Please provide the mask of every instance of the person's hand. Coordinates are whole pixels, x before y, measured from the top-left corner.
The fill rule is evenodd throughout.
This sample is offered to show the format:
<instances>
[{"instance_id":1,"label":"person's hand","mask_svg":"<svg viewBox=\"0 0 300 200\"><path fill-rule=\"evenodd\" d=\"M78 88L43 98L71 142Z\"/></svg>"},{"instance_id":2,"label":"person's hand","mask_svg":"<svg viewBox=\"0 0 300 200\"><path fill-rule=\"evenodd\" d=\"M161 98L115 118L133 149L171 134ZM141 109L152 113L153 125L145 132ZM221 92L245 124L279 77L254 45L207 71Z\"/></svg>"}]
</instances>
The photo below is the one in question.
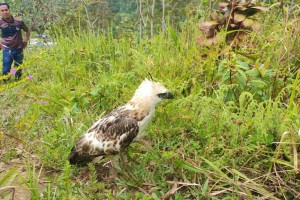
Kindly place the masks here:
<instances>
[{"instance_id":1,"label":"person's hand","mask_svg":"<svg viewBox=\"0 0 300 200\"><path fill-rule=\"evenodd\" d=\"M23 41L23 48L26 48L28 43L27 41Z\"/></svg>"}]
</instances>

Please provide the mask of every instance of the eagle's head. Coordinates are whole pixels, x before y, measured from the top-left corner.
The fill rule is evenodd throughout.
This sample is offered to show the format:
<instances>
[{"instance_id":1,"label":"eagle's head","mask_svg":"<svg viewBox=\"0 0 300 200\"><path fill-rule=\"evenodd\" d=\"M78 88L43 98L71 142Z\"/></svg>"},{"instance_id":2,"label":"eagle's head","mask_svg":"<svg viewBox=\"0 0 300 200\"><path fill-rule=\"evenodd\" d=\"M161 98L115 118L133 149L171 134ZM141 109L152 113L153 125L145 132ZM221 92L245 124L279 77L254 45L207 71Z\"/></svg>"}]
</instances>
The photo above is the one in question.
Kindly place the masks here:
<instances>
[{"instance_id":1,"label":"eagle's head","mask_svg":"<svg viewBox=\"0 0 300 200\"><path fill-rule=\"evenodd\" d=\"M155 105L164 99L171 99L173 98L173 94L164 87L161 83L146 79L145 79L138 88L135 93L133 97L133 99L141 99L145 100L147 99L149 100Z\"/></svg>"}]
</instances>

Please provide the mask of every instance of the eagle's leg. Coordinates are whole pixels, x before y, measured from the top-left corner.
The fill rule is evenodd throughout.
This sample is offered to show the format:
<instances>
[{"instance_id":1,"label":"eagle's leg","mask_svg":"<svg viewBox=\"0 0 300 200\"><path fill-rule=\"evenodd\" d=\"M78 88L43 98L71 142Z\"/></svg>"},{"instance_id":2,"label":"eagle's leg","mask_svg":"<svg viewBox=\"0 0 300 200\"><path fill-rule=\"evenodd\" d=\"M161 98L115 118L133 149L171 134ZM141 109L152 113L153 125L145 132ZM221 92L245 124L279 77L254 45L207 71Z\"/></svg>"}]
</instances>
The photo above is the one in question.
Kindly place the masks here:
<instances>
[{"instance_id":1,"label":"eagle's leg","mask_svg":"<svg viewBox=\"0 0 300 200\"><path fill-rule=\"evenodd\" d=\"M119 172L120 172L122 168L120 167L118 155L105 155L103 159L99 159L97 156L98 159L94 159L93 161L94 165L100 165L101 167L100 166L101 171L99 172L101 175L101 177L109 177L107 176L117 177L118 173Z\"/></svg>"},{"instance_id":2,"label":"eagle's leg","mask_svg":"<svg viewBox=\"0 0 300 200\"><path fill-rule=\"evenodd\" d=\"M124 151L120 152L119 157L120 155L120 161L125 164L128 162L128 151Z\"/></svg>"},{"instance_id":3,"label":"eagle's leg","mask_svg":"<svg viewBox=\"0 0 300 200\"><path fill-rule=\"evenodd\" d=\"M153 143L150 139L148 139L144 136L139 136L135 138L134 141L135 142L147 148L148 149L152 149Z\"/></svg>"},{"instance_id":4,"label":"eagle's leg","mask_svg":"<svg viewBox=\"0 0 300 200\"><path fill-rule=\"evenodd\" d=\"M127 151L120 151L119 153L113 156L112 157L109 162L106 162L110 164L111 164L112 168L119 172L123 172L121 171L125 168L124 167L128 166L128 162Z\"/></svg>"},{"instance_id":5,"label":"eagle's leg","mask_svg":"<svg viewBox=\"0 0 300 200\"><path fill-rule=\"evenodd\" d=\"M96 164L96 163L100 162L101 159L102 161L104 157L102 156L97 156L99 157L95 157L92 161L92 163ZM105 165L105 164L104 163L104 165Z\"/></svg>"},{"instance_id":6,"label":"eagle's leg","mask_svg":"<svg viewBox=\"0 0 300 200\"><path fill-rule=\"evenodd\" d=\"M131 165L129 161L127 161L131 158L130 157L128 154L128 148L127 148L124 150L120 151L118 155L114 157L118 159L117 162L113 163L115 162L112 163L114 167L118 172L122 174L126 168L131 167Z\"/></svg>"}]
</instances>

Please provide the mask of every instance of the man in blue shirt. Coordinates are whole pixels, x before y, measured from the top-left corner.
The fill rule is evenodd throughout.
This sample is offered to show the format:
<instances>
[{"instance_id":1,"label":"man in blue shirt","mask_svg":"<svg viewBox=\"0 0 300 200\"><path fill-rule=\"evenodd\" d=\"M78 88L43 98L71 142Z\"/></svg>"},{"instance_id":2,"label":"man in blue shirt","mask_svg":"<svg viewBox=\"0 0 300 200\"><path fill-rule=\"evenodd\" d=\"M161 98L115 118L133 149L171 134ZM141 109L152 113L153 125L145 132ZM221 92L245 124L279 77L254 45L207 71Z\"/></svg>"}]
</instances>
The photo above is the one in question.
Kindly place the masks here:
<instances>
[{"instance_id":1,"label":"man in blue shirt","mask_svg":"<svg viewBox=\"0 0 300 200\"><path fill-rule=\"evenodd\" d=\"M14 18L11 14L9 5L6 3L0 3L0 13L2 17L0 20L0 28L2 32L2 39L0 42L0 47L3 51L3 64L2 75L6 75L10 72L12 63L14 62L14 66L16 67L22 64L24 56L23 50L27 45L30 36L30 32L28 28L21 19ZM20 79L22 74L22 70L20 69L16 71L15 76L16 80ZM21 30L25 31L25 38L23 41Z\"/></svg>"}]
</instances>

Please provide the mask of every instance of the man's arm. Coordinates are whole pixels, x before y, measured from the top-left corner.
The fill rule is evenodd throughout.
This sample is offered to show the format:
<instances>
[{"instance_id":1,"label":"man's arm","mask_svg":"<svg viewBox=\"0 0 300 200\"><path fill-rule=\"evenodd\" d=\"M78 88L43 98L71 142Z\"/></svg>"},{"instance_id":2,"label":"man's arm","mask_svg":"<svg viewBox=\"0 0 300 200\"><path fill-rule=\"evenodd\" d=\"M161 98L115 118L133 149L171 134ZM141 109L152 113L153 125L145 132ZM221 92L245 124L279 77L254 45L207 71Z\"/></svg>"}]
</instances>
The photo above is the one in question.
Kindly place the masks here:
<instances>
[{"instance_id":1,"label":"man's arm","mask_svg":"<svg viewBox=\"0 0 300 200\"><path fill-rule=\"evenodd\" d=\"M24 49L26 47L28 42L30 38L30 31L28 27L24 24L24 23L23 21L22 28L25 32L25 37L23 41Z\"/></svg>"}]
</instances>

